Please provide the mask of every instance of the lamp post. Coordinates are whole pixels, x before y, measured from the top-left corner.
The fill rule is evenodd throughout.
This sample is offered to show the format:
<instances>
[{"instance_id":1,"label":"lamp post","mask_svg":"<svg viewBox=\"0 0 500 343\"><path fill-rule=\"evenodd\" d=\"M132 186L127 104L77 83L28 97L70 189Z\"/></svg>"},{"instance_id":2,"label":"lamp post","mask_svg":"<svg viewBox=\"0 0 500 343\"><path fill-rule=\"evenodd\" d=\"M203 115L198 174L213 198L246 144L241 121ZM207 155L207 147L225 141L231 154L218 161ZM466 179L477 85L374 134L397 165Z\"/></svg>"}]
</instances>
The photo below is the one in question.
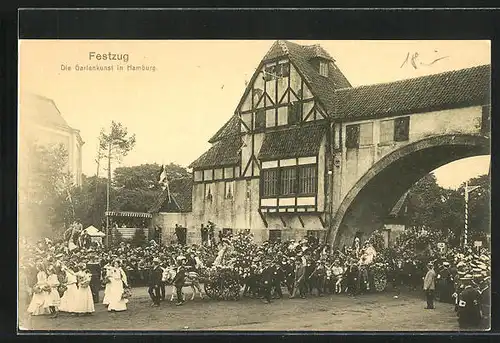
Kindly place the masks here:
<instances>
[{"instance_id":1,"label":"lamp post","mask_svg":"<svg viewBox=\"0 0 500 343\"><path fill-rule=\"evenodd\" d=\"M464 228L464 237L463 246L465 247L467 246L468 234L468 207L469 193L481 187L479 186L473 186L469 187L468 182L467 180L465 183L464 193L465 207Z\"/></svg>"}]
</instances>

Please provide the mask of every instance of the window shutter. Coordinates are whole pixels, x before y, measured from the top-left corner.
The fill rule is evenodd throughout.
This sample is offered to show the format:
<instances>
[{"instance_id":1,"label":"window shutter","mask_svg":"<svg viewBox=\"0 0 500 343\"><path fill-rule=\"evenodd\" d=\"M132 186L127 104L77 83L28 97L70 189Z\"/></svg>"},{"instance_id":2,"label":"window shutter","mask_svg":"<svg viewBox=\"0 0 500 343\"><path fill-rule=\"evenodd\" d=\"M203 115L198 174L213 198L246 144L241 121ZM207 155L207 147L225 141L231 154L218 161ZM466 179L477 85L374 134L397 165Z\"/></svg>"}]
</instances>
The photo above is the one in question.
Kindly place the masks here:
<instances>
[{"instance_id":1,"label":"window shutter","mask_svg":"<svg viewBox=\"0 0 500 343\"><path fill-rule=\"evenodd\" d=\"M354 125L348 125L346 128L346 148L358 148L359 146L359 142L360 126L361 125L358 124Z\"/></svg>"},{"instance_id":2,"label":"window shutter","mask_svg":"<svg viewBox=\"0 0 500 343\"><path fill-rule=\"evenodd\" d=\"M256 112L255 123L255 129L265 129L266 125L266 114L265 110L261 109Z\"/></svg>"},{"instance_id":3,"label":"window shutter","mask_svg":"<svg viewBox=\"0 0 500 343\"><path fill-rule=\"evenodd\" d=\"M300 103L296 103L292 105L289 105L288 110L288 124L292 124L291 125L298 123L300 119L300 111L301 105Z\"/></svg>"},{"instance_id":4,"label":"window shutter","mask_svg":"<svg viewBox=\"0 0 500 343\"><path fill-rule=\"evenodd\" d=\"M409 140L409 121L410 117L402 117L400 118L396 118L394 122L394 140L397 141L405 141Z\"/></svg>"}]
</instances>

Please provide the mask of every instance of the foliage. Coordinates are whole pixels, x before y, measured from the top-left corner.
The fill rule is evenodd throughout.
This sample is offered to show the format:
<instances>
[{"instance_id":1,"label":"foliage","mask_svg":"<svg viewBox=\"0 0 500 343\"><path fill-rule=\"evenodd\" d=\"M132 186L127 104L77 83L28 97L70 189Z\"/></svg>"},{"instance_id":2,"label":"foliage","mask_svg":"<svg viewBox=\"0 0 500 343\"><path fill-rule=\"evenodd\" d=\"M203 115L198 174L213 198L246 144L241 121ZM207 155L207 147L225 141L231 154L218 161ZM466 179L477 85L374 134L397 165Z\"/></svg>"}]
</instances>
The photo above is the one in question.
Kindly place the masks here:
<instances>
[{"instance_id":1,"label":"foliage","mask_svg":"<svg viewBox=\"0 0 500 343\"><path fill-rule=\"evenodd\" d=\"M107 159L112 159L121 160L121 158L127 155L129 151L133 149L135 145L135 133L127 137L129 131L120 123L112 121L111 126L108 132L102 129L99 136L99 144L100 152L99 156L103 156Z\"/></svg>"},{"instance_id":2,"label":"foliage","mask_svg":"<svg viewBox=\"0 0 500 343\"><path fill-rule=\"evenodd\" d=\"M65 224L70 222L74 217L74 206L69 192L72 186L71 181L71 175L67 172L68 154L63 144L55 145L39 145L34 142L26 142L20 147L19 174L19 196L20 230L23 235L43 235L51 237L61 232Z\"/></svg>"},{"instance_id":3,"label":"foliage","mask_svg":"<svg viewBox=\"0 0 500 343\"><path fill-rule=\"evenodd\" d=\"M158 176L161 166L157 164L144 164L139 166L127 167L123 167L115 168L113 186L116 191L116 196L113 197L112 206L114 210L142 212L147 212L153 206L157 199L161 188L158 182ZM165 166L169 181L180 178L192 176L185 168L176 164L171 163Z\"/></svg>"},{"instance_id":4,"label":"foliage","mask_svg":"<svg viewBox=\"0 0 500 343\"><path fill-rule=\"evenodd\" d=\"M453 245L458 245L463 232L464 224L464 184L456 190L452 189L444 189L437 184L435 176L432 173L427 175L416 183L410 190L408 198L408 223L410 227L423 228L430 231L440 231L443 239ZM469 230L472 237L477 236L481 236L490 231L490 209L489 205L490 193L490 181L488 175L483 175L469 180L469 184L481 186L479 190L470 193L469 200Z\"/></svg>"},{"instance_id":5,"label":"foliage","mask_svg":"<svg viewBox=\"0 0 500 343\"><path fill-rule=\"evenodd\" d=\"M121 232L115 227L111 229L112 240L110 245L112 246L116 246L125 241Z\"/></svg>"},{"instance_id":6,"label":"foliage","mask_svg":"<svg viewBox=\"0 0 500 343\"><path fill-rule=\"evenodd\" d=\"M145 229L137 228L131 241L132 245L137 246L143 246L145 243L146 245L146 236L144 230Z\"/></svg>"},{"instance_id":7,"label":"foliage","mask_svg":"<svg viewBox=\"0 0 500 343\"><path fill-rule=\"evenodd\" d=\"M377 252L382 251L385 247L384 235L382 231L377 230L370 236L369 241Z\"/></svg>"}]
</instances>

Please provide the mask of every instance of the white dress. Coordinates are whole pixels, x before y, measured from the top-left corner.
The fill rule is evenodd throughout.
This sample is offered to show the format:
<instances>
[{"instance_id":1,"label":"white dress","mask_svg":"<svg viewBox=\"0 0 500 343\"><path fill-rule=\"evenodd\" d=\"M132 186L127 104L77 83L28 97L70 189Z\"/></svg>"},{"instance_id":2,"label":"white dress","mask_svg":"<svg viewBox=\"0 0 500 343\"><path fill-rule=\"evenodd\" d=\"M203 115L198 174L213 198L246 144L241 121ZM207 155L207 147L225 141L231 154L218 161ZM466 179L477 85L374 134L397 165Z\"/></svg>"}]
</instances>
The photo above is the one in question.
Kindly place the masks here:
<instances>
[{"instance_id":1,"label":"white dress","mask_svg":"<svg viewBox=\"0 0 500 343\"><path fill-rule=\"evenodd\" d=\"M104 292L103 303L105 305L109 305L110 284L110 283L111 282L109 282L105 284L105 288ZM106 272L105 276L106 278L111 275L111 273L112 267L108 265L106 266L105 267Z\"/></svg>"},{"instance_id":2,"label":"white dress","mask_svg":"<svg viewBox=\"0 0 500 343\"><path fill-rule=\"evenodd\" d=\"M27 310L27 312L35 316L38 315L42 315L50 313L49 309L45 306L49 292L43 291L39 293L33 293L33 297ZM43 287L47 285L47 276L44 271L40 271L37 275L37 284L34 286Z\"/></svg>"},{"instance_id":3,"label":"white dress","mask_svg":"<svg viewBox=\"0 0 500 343\"><path fill-rule=\"evenodd\" d=\"M128 299L123 299L122 297L124 289L124 284L128 285L127 278L125 273L122 268L113 268L109 270L110 274L110 279L108 295L107 299L109 302L108 311L123 311L127 309Z\"/></svg>"},{"instance_id":4,"label":"white dress","mask_svg":"<svg viewBox=\"0 0 500 343\"><path fill-rule=\"evenodd\" d=\"M76 309L76 303L78 295L77 278L75 274L68 271L66 271L67 282L66 285L67 289L66 290L61 298L61 301L59 309L60 311L65 312L74 313Z\"/></svg>"},{"instance_id":5,"label":"white dress","mask_svg":"<svg viewBox=\"0 0 500 343\"><path fill-rule=\"evenodd\" d=\"M53 306L57 309L60 305L60 296L58 290L59 282L58 278L56 274L52 274L48 277L47 282L47 284L51 287L51 291L49 292L45 302L45 307L49 307Z\"/></svg>"},{"instance_id":6,"label":"white dress","mask_svg":"<svg viewBox=\"0 0 500 343\"><path fill-rule=\"evenodd\" d=\"M91 274L84 272L78 272L77 276L79 279L78 288L76 293L77 299L75 306L74 312L79 313L93 313L95 310L93 299L89 283L91 279ZM86 285L83 284L86 283Z\"/></svg>"}]
</instances>

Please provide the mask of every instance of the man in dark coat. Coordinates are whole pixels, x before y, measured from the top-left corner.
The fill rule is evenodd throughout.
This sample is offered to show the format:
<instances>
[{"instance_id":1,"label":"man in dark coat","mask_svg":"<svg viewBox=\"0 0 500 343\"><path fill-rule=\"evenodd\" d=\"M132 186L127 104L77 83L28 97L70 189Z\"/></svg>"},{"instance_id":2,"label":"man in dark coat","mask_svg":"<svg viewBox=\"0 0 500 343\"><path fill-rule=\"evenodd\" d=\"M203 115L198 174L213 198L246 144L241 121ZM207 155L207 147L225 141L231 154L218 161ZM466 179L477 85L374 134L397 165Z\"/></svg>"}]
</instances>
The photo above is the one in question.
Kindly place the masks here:
<instances>
[{"instance_id":1,"label":"man in dark coat","mask_svg":"<svg viewBox=\"0 0 500 343\"><path fill-rule=\"evenodd\" d=\"M437 284L439 292L441 302L449 303L453 303L452 295L454 291L453 277L450 271L450 265L448 261L444 261L440 270L437 276Z\"/></svg>"},{"instance_id":2,"label":"man in dark coat","mask_svg":"<svg viewBox=\"0 0 500 343\"><path fill-rule=\"evenodd\" d=\"M473 282L471 275L465 275L461 280L465 286L463 291L458 295L458 315L459 327L462 329L478 329L481 323L481 295L477 288Z\"/></svg>"},{"instance_id":3,"label":"man in dark coat","mask_svg":"<svg viewBox=\"0 0 500 343\"><path fill-rule=\"evenodd\" d=\"M273 274L275 269L274 268L272 264L266 263L263 268L261 273L260 284L261 296L263 296L265 300L266 304L271 302L271 287L273 279L274 274Z\"/></svg>"},{"instance_id":4,"label":"man in dark coat","mask_svg":"<svg viewBox=\"0 0 500 343\"><path fill-rule=\"evenodd\" d=\"M183 305L185 301L183 297L182 289L185 283L186 271L185 262L186 264L186 258L183 256L178 256L176 262L177 260L177 267L176 274L174 278L173 283L176 288L176 292L178 301L176 304L178 306Z\"/></svg>"},{"instance_id":5,"label":"man in dark coat","mask_svg":"<svg viewBox=\"0 0 500 343\"><path fill-rule=\"evenodd\" d=\"M162 277L163 271L160 266L160 261L158 258L154 258L152 264L149 274L148 280L149 285L148 292L153 302L152 306L159 306L161 298L160 292L160 288L162 281Z\"/></svg>"},{"instance_id":6,"label":"man in dark coat","mask_svg":"<svg viewBox=\"0 0 500 343\"><path fill-rule=\"evenodd\" d=\"M89 269L92 275L91 278L90 284L89 284L91 291L94 303L98 303L99 301L99 293L101 286L101 266L98 259L96 255L92 255L91 254L89 263L87 265L87 269Z\"/></svg>"},{"instance_id":7,"label":"man in dark coat","mask_svg":"<svg viewBox=\"0 0 500 343\"><path fill-rule=\"evenodd\" d=\"M201 235L202 245L206 245L208 242L208 228L202 224L201 225Z\"/></svg>"}]
</instances>

